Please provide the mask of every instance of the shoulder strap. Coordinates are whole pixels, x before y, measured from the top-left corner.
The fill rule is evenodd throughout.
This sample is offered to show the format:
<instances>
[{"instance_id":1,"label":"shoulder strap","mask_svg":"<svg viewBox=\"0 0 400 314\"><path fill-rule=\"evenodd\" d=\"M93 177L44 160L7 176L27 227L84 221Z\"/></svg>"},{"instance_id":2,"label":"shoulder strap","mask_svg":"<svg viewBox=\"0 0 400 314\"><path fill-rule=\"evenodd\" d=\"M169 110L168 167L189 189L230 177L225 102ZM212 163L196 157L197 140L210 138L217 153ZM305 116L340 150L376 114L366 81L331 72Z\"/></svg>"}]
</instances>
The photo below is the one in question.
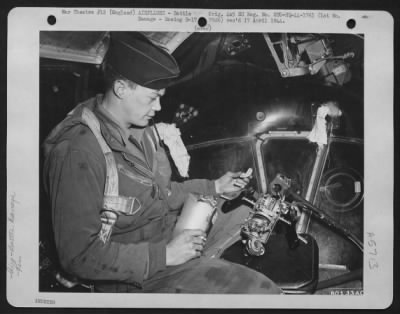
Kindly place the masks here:
<instances>
[{"instance_id":1,"label":"shoulder strap","mask_svg":"<svg viewBox=\"0 0 400 314\"><path fill-rule=\"evenodd\" d=\"M114 197L119 195L118 176L117 168L115 160L112 152L110 148L102 136L100 128L100 124L97 118L91 110L84 108L82 112L82 118L87 124L96 138L101 148L105 158L106 162L106 180L104 194L106 196L114 196Z\"/></svg>"},{"instance_id":2,"label":"shoulder strap","mask_svg":"<svg viewBox=\"0 0 400 314\"><path fill-rule=\"evenodd\" d=\"M139 206L135 206L136 198L132 197L119 196L118 172L117 167L113 153L101 134L100 123L98 119L90 109L84 108L82 112L82 118L83 120L91 130L98 142L100 146L106 161L106 178L103 201L103 206L101 215L102 227L99 233L99 238L104 244L107 243L110 238L114 224L118 218L118 215L122 213L132 215L139 211L141 206L139 201Z\"/></svg>"},{"instance_id":3,"label":"shoulder strap","mask_svg":"<svg viewBox=\"0 0 400 314\"><path fill-rule=\"evenodd\" d=\"M82 118L95 136L101 148L106 161L106 179L104 191L103 206L103 210L113 212L117 214L123 213L124 214L132 215L139 211L141 207L140 202L134 197L128 197L120 196L119 194L118 171L115 159L112 151L102 136L99 121L93 112L89 108L84 108L82 112Z\"/></svg>"}]
</instances>

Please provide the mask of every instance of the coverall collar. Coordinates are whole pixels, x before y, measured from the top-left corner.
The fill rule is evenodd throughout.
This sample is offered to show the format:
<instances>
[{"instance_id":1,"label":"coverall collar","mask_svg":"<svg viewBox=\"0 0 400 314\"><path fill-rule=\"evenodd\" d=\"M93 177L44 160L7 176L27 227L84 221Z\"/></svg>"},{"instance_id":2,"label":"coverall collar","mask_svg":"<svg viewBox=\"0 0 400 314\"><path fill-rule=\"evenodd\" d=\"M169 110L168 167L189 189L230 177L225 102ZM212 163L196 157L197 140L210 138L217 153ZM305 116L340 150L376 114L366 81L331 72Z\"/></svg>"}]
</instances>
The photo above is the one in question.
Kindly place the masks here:
<instances>
[{"instance_id":1,"label":"coverall collar","mask_svg":"<svg viewBox=\"0 0 400 314\"><path fill-rule=\"evenodd\" d=\"M136 156L136 158L140 158L147 166L151 171L154 164L152 158L148 159L148 156L152 155L149 148L145 145L141 146L139 138L143 138L143 134L145 130L141 133L128 130L120 125L110 112L101 105L104 96L101 94L96 96L94 111L97 117L102 121L101 128L102 134L111 149L127 153L130 157Z\"/></svg>"}]
</instances>

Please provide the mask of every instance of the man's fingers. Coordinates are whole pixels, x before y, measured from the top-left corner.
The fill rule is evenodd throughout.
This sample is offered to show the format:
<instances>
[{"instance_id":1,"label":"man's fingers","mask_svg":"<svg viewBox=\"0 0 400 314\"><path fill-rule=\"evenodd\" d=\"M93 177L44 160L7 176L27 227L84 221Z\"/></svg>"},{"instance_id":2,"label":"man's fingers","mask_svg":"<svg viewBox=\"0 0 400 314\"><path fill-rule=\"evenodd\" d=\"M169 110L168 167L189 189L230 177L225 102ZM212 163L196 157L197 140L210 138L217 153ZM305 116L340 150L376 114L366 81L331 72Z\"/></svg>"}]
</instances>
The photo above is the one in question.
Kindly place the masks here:
<instances>
[{"instance_id":1,"label":"man's fingers","mask_svg":"<svg viewBox=\"0 0 400 314\"><path fill-rule=\"evenodd\" d=\"M250 178L252 177L253 169L251 168L247 168L249 169L245 172L243 172L240 174L240 178Z\"/></svg>"},{"instance_id":2,"label":"man's fingers","mask_svg":"<svg viewBox=\"0 0 400 314\"><path fill-rule=\"evenodd\" d=\"M241 171L235 172L228 171L226 174L233 178L236 178L240 176L242 172Z\"/></svg>"},{"instance_id":3,"label":"man's fingers","mask_svg":"<svg viewBox=\"0 0 400 314\"><path fill-rule=\"evenodd\" d=\"M204 245L206 241L206 237L202 236L194 236L193 239L193 243L196 244Z\"/></svg>"},{"instance_id":4,"label":"man's fingers","mask_svg":"<svg viewBox=\"0 0 400 314\"><path fill-rule=\"evenodd\" d=\"M195 257L200 257L202 254L200 251L195 251Z\"/></svg>"},{"instance_id":5,"label":"man's fingers","mask_svg":"<svg viewBox=\"0 0 400 314\"><path fill-rule=\"evenodd\" d=\"M244 179L236 178L235 180L234 178L233 185L240 188L243 188L248 184L249 180L248 178Z\"/></svg>"},{"instance_id":6,"label":"man's fingers","mask_svg":"<svg viewBox=\"0 0 400 314\"><path fill-rule=\"evenodd\" d=\"M199 244L194 244L193 242L193 249L196 251L202 251L204 247L203 245Z\"/></svg>"}]
</instances>

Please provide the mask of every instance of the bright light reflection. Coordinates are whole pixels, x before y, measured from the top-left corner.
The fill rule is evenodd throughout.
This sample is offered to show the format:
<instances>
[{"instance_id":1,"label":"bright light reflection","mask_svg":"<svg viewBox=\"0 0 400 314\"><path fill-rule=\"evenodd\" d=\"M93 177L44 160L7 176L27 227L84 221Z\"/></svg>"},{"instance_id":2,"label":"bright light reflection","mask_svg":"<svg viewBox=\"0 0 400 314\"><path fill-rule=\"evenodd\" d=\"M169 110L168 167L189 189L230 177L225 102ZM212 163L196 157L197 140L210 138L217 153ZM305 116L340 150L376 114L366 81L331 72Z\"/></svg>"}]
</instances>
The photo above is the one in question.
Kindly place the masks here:
<instances>
[{"instance_id":1,"label":"bright light reflection","mask_svg":"<svg viewBox=\"0 0 400 314\"><path fill-rule=\"evenodd\" d=\"M272 126L276 125L281 121L288 118L293 116L295 114L291 111L286 109L279 109L281 110L270 113L266 112L266 118L255 126L251 133L254 134L260 133L267 130L268 129Z\"/></svg>"}]
</instances>

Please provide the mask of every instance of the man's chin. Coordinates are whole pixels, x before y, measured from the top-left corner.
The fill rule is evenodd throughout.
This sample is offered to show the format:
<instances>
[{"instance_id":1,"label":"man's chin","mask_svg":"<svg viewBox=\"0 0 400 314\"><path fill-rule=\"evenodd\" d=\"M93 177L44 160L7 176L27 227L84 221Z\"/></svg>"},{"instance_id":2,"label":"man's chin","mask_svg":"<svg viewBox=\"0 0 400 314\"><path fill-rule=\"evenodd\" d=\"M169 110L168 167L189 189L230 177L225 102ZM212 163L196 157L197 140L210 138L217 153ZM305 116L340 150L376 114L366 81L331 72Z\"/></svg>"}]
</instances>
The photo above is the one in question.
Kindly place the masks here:
<instances>
[{"instance_id":1,"label":"man's chin","mask_svg":"<svg viewBox=\"0 0 400 314\"><path fill-rule=\"evenodd\" d=\"M141 124L145 127L153 123L153 118L151 117L147 117L143 120L143 124Z\"/></svg>"},{"instance_id":2,"label":"man's chin","mask_svg":"<svg viewBox=\"0 0 400 314\"><path fill-rule=\"evenodd\" d=\"M132 127L140 129L138 128L147 128L145 127L149 126L150 122L149 120L144 120L146 121L142 121L139 123L135 123L131 124Z\"/></svg>"}]
</instances>

